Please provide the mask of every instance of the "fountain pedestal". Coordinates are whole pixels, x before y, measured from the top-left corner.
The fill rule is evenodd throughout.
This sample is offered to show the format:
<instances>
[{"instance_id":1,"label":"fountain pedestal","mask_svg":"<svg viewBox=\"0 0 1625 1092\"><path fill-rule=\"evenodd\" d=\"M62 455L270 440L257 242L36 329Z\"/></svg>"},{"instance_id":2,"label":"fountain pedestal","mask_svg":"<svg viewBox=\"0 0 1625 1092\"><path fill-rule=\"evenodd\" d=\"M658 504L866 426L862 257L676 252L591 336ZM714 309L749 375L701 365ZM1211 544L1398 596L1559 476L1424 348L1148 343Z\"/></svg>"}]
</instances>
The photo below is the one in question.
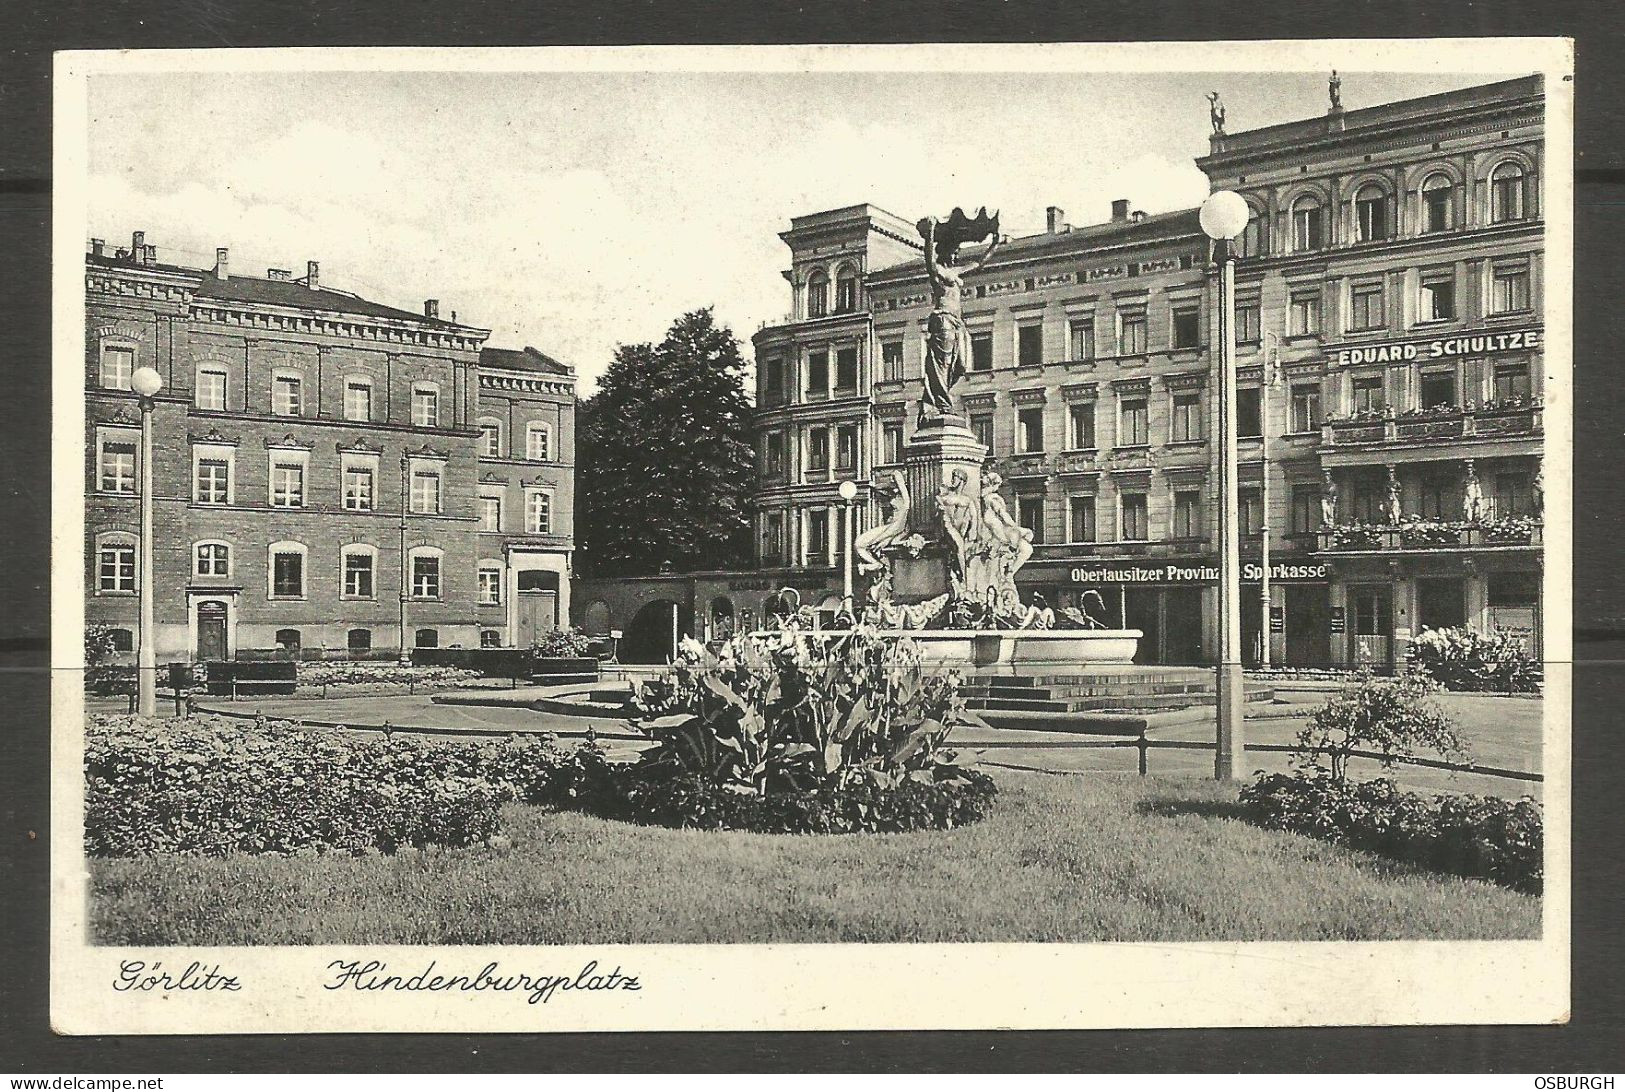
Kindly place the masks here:
<instances>
[{"instance_id":1,"label":"fountain pedestal","mask_svg":"<svg viewBox=\"0 0 1625 1092\"><path fill-rule=\"evenodd\" d=\"M949 569L956 563L955 548L944 529L941 511L936 499L943 487L956 488L970 499L980 496L982 468L989 452L986 446L978 442L966 418L952 414L927 417L904 446L904 473L910 495L915 499L909 513L907 532L924 538L926 545L918 557L895 556L891 559L892 595L898 603L917 603L950 592Z\"/></svg>"}]
</instances>

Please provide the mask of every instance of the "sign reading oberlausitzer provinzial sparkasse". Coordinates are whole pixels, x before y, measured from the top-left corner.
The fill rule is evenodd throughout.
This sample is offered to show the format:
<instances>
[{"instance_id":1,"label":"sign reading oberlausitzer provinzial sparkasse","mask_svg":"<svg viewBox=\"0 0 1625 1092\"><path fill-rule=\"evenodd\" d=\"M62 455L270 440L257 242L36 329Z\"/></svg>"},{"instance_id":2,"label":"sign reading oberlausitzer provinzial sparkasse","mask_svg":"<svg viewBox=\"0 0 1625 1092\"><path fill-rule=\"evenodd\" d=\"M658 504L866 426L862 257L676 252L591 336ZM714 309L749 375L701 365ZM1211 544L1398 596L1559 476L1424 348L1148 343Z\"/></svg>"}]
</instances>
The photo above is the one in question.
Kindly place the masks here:
<instances>
[{"instance_id":1,"label":"sign reading oberlausitzer provinzial sparkasse","mask_svg":"<svg viewBox=\"0 0 1625 1092\"><path fill-rule=\"evenodd\" d=\"M1156 564L1140 563L1113 563L1071 568L1070 577L1075 584L1216 584L1220 573L1215 562L1200 560ZM1304 563L1283 562L1270 564L1270 576L1272 581L1323 581L1328 579L1329 569L1326 563ZM1262 574L1262 565L1255 561L1244 561L1241 566L1241 579L1248 582L1258 581Z\"/></svg>"},{"instance_id":2,"label":"sign reading oberlausitzer provinzial sparkasse","mask_svg":"<svg viewBox=\"0 0 1625 1092\"><path fill-rule=\"evenodd\" d=\"M1538 328L1454 336L1434 339L1382 343L1342 348L1332 354L1333 363L1340 366L1372 364L1446 358L1526 349L1537 350L1542 347L1542 331Z\"/></svg>"}]
</instances>

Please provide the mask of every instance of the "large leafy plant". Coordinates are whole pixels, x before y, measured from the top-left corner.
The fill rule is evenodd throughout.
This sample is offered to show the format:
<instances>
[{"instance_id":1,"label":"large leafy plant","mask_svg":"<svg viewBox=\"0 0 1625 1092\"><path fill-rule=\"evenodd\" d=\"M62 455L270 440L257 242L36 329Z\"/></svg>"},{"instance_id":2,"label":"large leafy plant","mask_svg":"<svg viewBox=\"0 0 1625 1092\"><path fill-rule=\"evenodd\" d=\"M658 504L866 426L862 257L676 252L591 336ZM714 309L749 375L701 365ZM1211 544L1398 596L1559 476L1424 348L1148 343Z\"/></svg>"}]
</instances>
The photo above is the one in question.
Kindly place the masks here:
<instances>
[{"instance_id":1,"label":"large leafy plant","mask_svg":"<svg viewBox=\"0 0 1625 1092\"><path fill-rule=\"evenodd\" d=\"M1376 754L1385 767L1427 751L1450 761L1464 761L1468 754L1450 716L1431 699L1439 685L1420 673L1408 672L1394 678L1380 678L1364 675L1316 710L1298 735L1295 763L1300 773L1328 777L1340 783L1346 780L1348 762L1357 750Z\"/></svg>"},{"instance_id":2,"label":"large leafy plant","mask_svg":"<svg viewBox=\"0 0 1625 1092\"><path fill-rule=\"evenodd\" d=\"M713 652L694 642L685 643L670 679L645 686L639 696L639 724L657 743L643 757L644 766L672 768L739 792L763 795L862 781L884 789L907 779L934 783L962 778L964 771L945 744L953 727L980 722L965 709L954 674L927 674L912 641L882 638L873 627L861 626L836 638L790 632L767 639L740 634Z\"/></svg>"}]
</instances>

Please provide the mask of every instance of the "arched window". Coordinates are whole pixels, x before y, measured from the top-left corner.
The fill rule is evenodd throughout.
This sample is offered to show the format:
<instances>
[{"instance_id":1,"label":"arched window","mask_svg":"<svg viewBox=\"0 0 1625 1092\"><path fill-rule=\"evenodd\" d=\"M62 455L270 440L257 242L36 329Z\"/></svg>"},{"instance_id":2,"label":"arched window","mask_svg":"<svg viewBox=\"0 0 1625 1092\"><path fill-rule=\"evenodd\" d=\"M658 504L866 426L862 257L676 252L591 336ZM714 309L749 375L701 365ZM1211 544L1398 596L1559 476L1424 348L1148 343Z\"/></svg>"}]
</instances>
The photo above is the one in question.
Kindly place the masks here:
<instances>
[{"instance_id":1,"label":"arched window","mask_svg":"<svg viewBox=\"0 0 1625 1092\"><path fill-rule=\"evenodd\" d=\"M354 628L347 631L346 644L347 649L351 654L371 651L372 646L372 634L369 628Z\"/></svg>"},{"instance_id":2,"label":"arched window","mask_svg":"<svg viewBox=\"0 0 1625 1092\"><path fill-rule=\"evenodd\" d=\"M413 385L411 410L413 425L417 427L435 428L439 426L439 391L437 385L430 383L419 383Z\"/></svg>"},{"instance_id":3,"label":"arched window","mask_svg":"<svg viewBox=\"0 0 1625 1092\"><path fill-rule=\"evenodd\" d=\"M374 599L376 592L377 549L369 544L356 543L344 546L341 551L341 597L347 599Z\"/></svg>"},{"instance_id":4,"label":"arched window","mask_svg":"<svg viewBox=\"0 0 1625 1092\"><path fill-rule=\"evenodd\" d=\"M551 431L549 426L542 422L531 422L527 427L527 439L526 450L528 459L534 461L551 461Z\"/></svg>"},{"instance_id":5,"label":"arched window","mask_svg":"<svg viewBox=\"0 0 1625 1092\"><path fill-rule=\"evenodd\" d=\"M502 647L502 636L500 631L487 629L480 632L480 647L485 648L497 648Z\"/></svg>"},{"instance_id":6,"label":"arched window","mask_svg":"<svg viewBox=\"0 0 1625 1092\"><path fill-rule=\"evenodd\" d=\"M1506 162L1495 168L1491 175L1490 183L1491 223L1502 223L1521 220L1527 217L1527 189L1528 177L1523 167L1515 162Z\"/></svg>"},{"instance_id":7,"label":"arched window","mask_svg":"<svg viewBox=\"0 0 1625 1092\"><path fill-rule=\"evenodd\" d=\"M483 417L478 420L477 425L480 435L480 444L479 453L482 457L497 458L502 457L501 438L501 422L494 418Z\"/></svg>"},{"instance_id":8,"label":"arched window","mask_svg":"<svg viewBox=\"0 0 1625 1092\"><path fill-rule=\"evenodd\" d=\"M302 638L300 630L292 628L278 629L275 635L275 644L290 653L297 656L302 646Z\"/></svg>"},{"instance_id":9,"label":"arched window","mask_svg":"<svg viewBox=\"0 0 1625 1092\"><path fill-rule=\"evenodd\" d=\"M822 317L828 313L828 276L823 270L815 270L809 277L807 284L807 317L812 318Z\"/></svg>"},{"instance_id":10,"label":"arched window","mask_svg":"<svg viewBox=\"0 0 1625 1092\"><path fill-rule=\"evenodd\" d=\"M1387 193L1375 183L1366 183L1356 193L1354 203L1356 238L1358 242L1374 242L1389 238L1391 231Z\"/></svg>"},{"instance_id":11,"label":"arched window","mask_svg":"<svg viewBox=\"0 0 1625 1092\"><path fill-rule=\"evenodd\" d=\"M1421 191L1423 210L1423 231L1429 233L1451 230L1455 222L1454 199L1454 184L1448 175L1437 173L1428 177L1422 184Z\"/></svg>"},{"instance_id":12,"label":"arched window","mask_svg":"<svg viewBox=\"0 0 1625 1092\"><path fill-rule=\"evenodd\" d=\"M228 577L230 573L230 549L227 543L219 541L202 541L194 545L194 575L200 577Z\"/></svg>"},{"instance_id":13,"label":"arched window","mask_svg":"<svg viewBox=\"0 0 1625 1092\"><path fill-rule=\"evenodd\" d=\"M303 599L306 593L305 581L307 548L302 542L284 541L271 544L268 548L267 593L269 599Z\"/></svg>"},{"instance_id":14,"label":"arched window","mask_svg":"<svg viewBox=\"0 0 1625 1092\"><path fill-rule=\"evenodd\" d=\"M107 389L130 390L134 367L135 351L134 345L126 342L103 342L100 351L100 386Z\"/></svg>"},{"instance_id":15,"label":"arched window","mask_svg":"<svg viewBox=\"0 0 1625 1092\"><path fill-rule=\"evenodd\" d=\"M1311 193L1299 197L1291 206L1291 214L1294 252L1302 252L1320 249L1323 245L1323 211L1319 198Z\"/></svg>"},{"instance_id":16,"label":"arched window","mask_svg":"<svg viewBox=\"0 0 1625 1092\"><path fill-rule=\"evenodd\" d=\"M207 364L198 366L195 374L194 393L194 406L200 410L223 411L227 409L227 371L224 365L216 364Z\"/></svg>"},{"instance_id":17,"label":"arched window","mask_svg":"<svg viewBox=\"0 0 1625 1092\"><path fill-rule=\"evenodd\" d=\"M436 629L430 628L416 629L414 636L414 646L420 648L438 648L438 633Z\"/></svg>"},{"instance_id":18,"label":"arched window","mask_svg":"<svg viewBox=\"0 0 1625 1092\"><path fill-rule=\"evenodd\" d=\"M135 535L124 532L102 534L97 540L96 590L100 594L133 594L138 590L137 577L137 548Z\"/></svg>"},{"instance_id":19,"label":"arched window","mask_svg":"<svg viewBox=\"0 0 1625 1092\"><path fill-rule=\"evenodd\" d=\"M444 553L439 548L423 546L412 548L409 554L410 593L412 598L437 600L443 598L442 562Z\"/></svg>"},{"instance_id":20,"label":"arched window","mask_svg":"<svg viewBox=\"0 0 1625 1092\"><path fill-rule=\"evenodd\" d=\"M373 414L373 384L370 378L363 376L350 376L345 379L343 406L343 415L346 420L362 422L371 421Z\"/></svg>"},{"instance_id":21,"label":"arched window","mask_svg":"<svg viewBox=\"0 0 1625 1092\"><path fill-rule=\"evenodd\" d=\"M526 532L533 534L552 534L551 518L552 510L552 495L544 490L537 489L527 491L526 504Z\"/></svg>"},{"instance_id":22,"label":"arched window","mask_svg":"<svg viewBox=\"0 0 1625 1092\"><path fill-rule=\"evenodd\" d=\"M838 273L836 281L836 296L835 309L837 313L848 313L857 310L857 275L850 267L843 267Z\"/></svg>"},{"instance_id":23,"label":"arched window","mask_svg":"<svg viewBox=\"0 0 1625 1092\"><path fill-rule=\"evenodd\" d=\"M1259 257L1266 253L1267 243L1266 218L1262 211L1249 205L1249 219L1237 244L1237 256L1243 258Z\"/></svg>"}]
</instances>

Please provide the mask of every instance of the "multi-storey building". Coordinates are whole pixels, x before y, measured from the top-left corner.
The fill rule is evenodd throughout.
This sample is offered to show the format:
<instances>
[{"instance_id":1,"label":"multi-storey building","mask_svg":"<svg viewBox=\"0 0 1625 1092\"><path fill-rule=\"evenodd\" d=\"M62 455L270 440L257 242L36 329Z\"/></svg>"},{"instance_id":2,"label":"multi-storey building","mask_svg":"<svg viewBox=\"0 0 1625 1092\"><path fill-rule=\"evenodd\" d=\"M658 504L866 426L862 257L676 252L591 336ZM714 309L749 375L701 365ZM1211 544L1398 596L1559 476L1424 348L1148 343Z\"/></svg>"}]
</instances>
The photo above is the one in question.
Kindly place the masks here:
<instances>
[{"instance_id":1,"label":"multi-storey building","mask_svg":"<svg viewBox=\"0 0 1625 1092\"><path fill-rule=\"evenodd\" d=\"M1257 658L1267 629L1274 662L1309 664L1391 661L1420 628L1462 624L1539 632L1542 88L1532 77L1365 109L1243 133L1217 133L1199 165L1217 187L1240 191L1256 213L1238 247L1239 432L1241 436L1244 644ZM955 392L1005 483L1007 504L1034 536L1035 554L1017 577L1024 589L1146 631L1140 658L1155 663L1210 659L1216 644L1217 421L1210 340L1218 283L1194 210L1147 216L1115 201L1109 222L1074 229L1051 207L1043 235L1007 240L987 266L968 279L964 315L972 336L972 367ZM757 333L759 457L758 556L762 566L824 578L814 596L839 594L841 479L859 483L859 522L876 520L867 486L898 469L917 408L929 300L918 235L907 220L867 205L797 218L781 237L791 249L792 314ZM1267 628L1258 588L1265 526L1271 542L1271 618ZM1334 526L1323 526L1323 497L1332 503Z\"/></svg>"},{"instance_id":2,"label":"multi-storey building","mask_svg":"<svg viewBox=\"0 0 1625 1092\"><path fill-rule=\"evenodd\" d=\"M213 658L274 645L352 655L387 654L411 647L513 643L567 617L574 400L572 372L534 350L514 352L484 347L487 331L440 317L438 301L428 299L421 314L400 310L322 285L316 261L301 278L274 268L261 278L232 273L224 247L211 270L162 263L139 231L125 250L94 240L86 257L87 621L112 626L116 646L129 649L136 628L138 569L140 412L129 382L135 369L151 365L164 383L153 407L155 651L164 659ZM491 513L485 498L498 496L514 513Z\"/></svg>"}]
</instances>

